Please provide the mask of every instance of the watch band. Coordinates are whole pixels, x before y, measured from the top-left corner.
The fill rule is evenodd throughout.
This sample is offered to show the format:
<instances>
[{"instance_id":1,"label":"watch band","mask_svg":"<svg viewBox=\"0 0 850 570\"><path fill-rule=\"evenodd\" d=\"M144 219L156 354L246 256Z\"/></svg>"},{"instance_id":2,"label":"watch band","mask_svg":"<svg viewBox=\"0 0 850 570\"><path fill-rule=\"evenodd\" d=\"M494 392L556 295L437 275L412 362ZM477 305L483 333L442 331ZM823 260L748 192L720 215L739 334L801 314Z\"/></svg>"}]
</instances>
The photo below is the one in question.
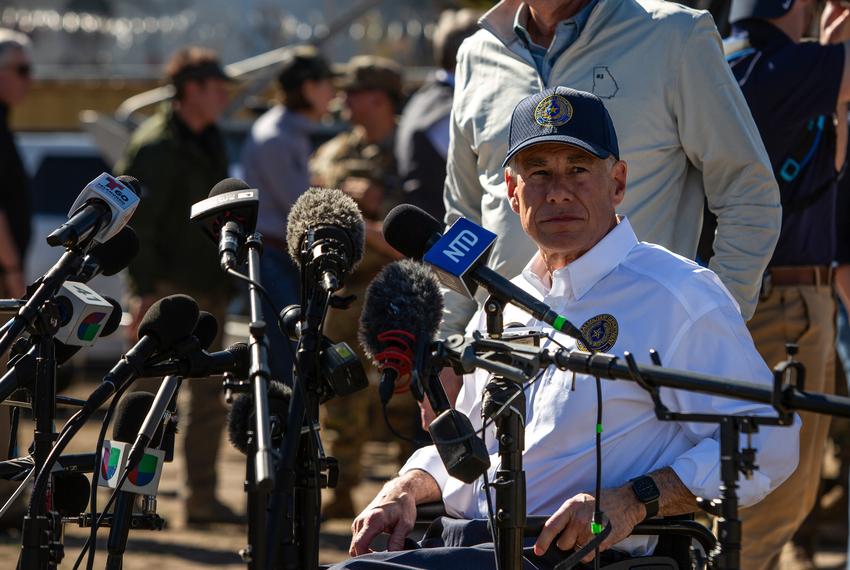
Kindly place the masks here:
<instances>
[{"instance_id":1,"label":"watch band","mask_svg":"<svg viewBox=\"0 0 850 570\"><path fill-rule=\"evenodd\" d=\"M645 505L646 514L645 519L653 518L658 514L660 493L653 479L649 476L641 476L631 480L631 487L637 498L641 502Z\"/></svg>"}]
</instances>

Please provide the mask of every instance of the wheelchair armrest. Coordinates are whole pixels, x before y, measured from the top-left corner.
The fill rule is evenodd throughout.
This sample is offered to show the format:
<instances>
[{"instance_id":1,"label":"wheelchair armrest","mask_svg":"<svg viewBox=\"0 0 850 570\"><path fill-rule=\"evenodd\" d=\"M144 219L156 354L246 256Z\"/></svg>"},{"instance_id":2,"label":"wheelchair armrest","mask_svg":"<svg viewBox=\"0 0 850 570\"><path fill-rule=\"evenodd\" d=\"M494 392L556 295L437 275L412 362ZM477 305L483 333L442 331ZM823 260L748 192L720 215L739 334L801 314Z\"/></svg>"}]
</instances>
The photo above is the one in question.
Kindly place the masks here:
<instances>
[{"instance_id":1,"label":"wheelchair armrest","mask_svg":"<svg viewBox=\"0 0 850 570\"><path fill-rule=\"evenodd\" d=\"M716 546L717 540L711 531L701 524L691 520L685 520L669 518L663 518L659 519L648 519L636 525L632 532L633 535L655 535L659 536L668 535L673 535L686 536L698 542L706 553L710 552Z\"/></svg>"},{"instance_id":2,"label":"wheelchair armrest","mask_svg":"<svg viewBox=\"0 0 850 570\"><path fill-rule=\"evenodd\" d=\"M648 519L636 525L632 532L633 535L684 536L697 541L706 553L714 549L717 539L706 527L694 521L691 514L678 517ZM417 505L417 525L426 525L440 516L446 516L446 511L442 502L433 502ZM549 517L545 516L528 516L523 535L527 538L539 536L545 522Z\"/></svg>"},{"instance_id":3,"label":"wheelchair armrest","mask_svg":"<svg viewBox=\"0 0 850 570\"><path fill-rule=\"evenodd\" d=\"M448 515L442 502L430 502L417 505L417 509L416 526L426 526L439 517Z\"/></svg>"}]
</instances>

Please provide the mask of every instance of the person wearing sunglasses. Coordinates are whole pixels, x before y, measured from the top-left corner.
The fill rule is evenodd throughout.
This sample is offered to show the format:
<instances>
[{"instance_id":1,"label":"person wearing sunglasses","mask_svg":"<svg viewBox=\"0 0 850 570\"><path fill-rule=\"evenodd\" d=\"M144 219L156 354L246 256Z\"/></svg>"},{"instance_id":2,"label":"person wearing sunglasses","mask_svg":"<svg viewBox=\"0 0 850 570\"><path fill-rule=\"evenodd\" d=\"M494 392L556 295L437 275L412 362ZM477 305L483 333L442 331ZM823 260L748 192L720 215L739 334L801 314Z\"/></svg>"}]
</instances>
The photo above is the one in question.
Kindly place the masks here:
<instances>
[{"instance_id":1,"label":"person wearing sunglasses","mask_svg":"<svg viewBox=\"0 0 850 570\"><path fill-rule=\"evenodd\" d=\"M28 180L8 123L10 110L24 102L31 86L30 39L23 34L7 29L0 29L0 177L4 182L0 191L0 297L21 297L24 293L24 280L22 266L30 236L31 226L30 197L28 187Z\"/></svg>"},{"instance_id":2,"label":"person wearing sunglasses","mask_svg":"<svg viewBox=\"0 0 850 570\"><path fill-rule=\"evenodd\" d=\"M8 123L10 110L23 102L29 92L31 81L30 41L28 37L12 30L0 28L0 182L0 274L0 298L20 298L25 292L23 263L31 231L31 202L27 176ZM21 526L24 513L25 502L19 498L12 510L0 520L0 531ZM9 408L0 406L0 449L7 449L9 441ZM18 484L0 480L0 502L5 503ZM5 370L6 358L0 355L0 369ZM6 459L5 450L0 458Z\"/></svg>"}]
</instances>

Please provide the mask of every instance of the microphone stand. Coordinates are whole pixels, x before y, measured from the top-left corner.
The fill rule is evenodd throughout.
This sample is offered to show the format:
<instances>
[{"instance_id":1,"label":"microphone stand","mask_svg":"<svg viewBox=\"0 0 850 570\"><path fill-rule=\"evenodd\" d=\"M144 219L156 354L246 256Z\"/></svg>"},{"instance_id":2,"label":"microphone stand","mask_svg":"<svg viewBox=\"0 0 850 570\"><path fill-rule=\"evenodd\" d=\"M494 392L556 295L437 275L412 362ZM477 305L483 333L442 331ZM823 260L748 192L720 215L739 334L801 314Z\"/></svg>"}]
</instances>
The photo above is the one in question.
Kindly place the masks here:
<instances>
[{"instance_id":1,"label":"microphone stand","mask_svg":"<svg viewBox=\"0 0 850 570\"><path fill-rule=\"evenodd\" d=\"M850 418L850 398L820 394L809 394L803 390L805 374L802 364L794 359L795 347L788 346L789 359L774 367L774 379L772 388L693 372L662 368L656 351L650 353L653 364L638 366L632 354L625 353L622 364L617 356L600 353L592 354L561 349L551 353L544 349L479 337L468 339L456 335L444 342L437 343L436 350L439 356L462 364L466 369L477 367L492 371L512 369L515 376L529 375L552 364L561 370L613 379L634 381L648 392L653 401L657 418L662 421L718 423L720 429L721 479L721 499L713 501L698 500L699 507L721 518L718 545L710 554L710 568L729 570L738 570L740 565L741 522L738 516L737 480L740 473L749 478L757 467L750 437L762 425L785 426L793 424L793 409L840 417ZM755 416L712 414L686 414L670 411L659 398L661 386L769 404L776 410L777 416ZM747 435L747 447L740 449L740 434Z\"/></svg>"},{"instance_id":2,"label":"microphone stand","mask_svg":"<svg viewBox=\"0 0 850 570\"><path fill-rule=\"evenodd\" d=\"M524 450L526 397L519 383L500 375L492 375L484 389L485 401L482 405L482 416L494 421L500 457L500 466L490 486L496 489L494 530L495 546L500 570L522 570L522 555L524 531L526 523L526 489L522 455ZM503 332L503 314L505 302L492 295L485 301L486 328L489 338L500 339ZM490 489L484 489L489 495Z\"/></svg>"},{"instance_id":3,"label":"microphone stand","mask_svg":"<svg viewBox=\"0 0 850 570\"><path fill-rule=\"evenodd\" d=\"M272 559L288 570L318 568L318 559L322 472L328 463L319 459L320 442L316 441L313 427L306 423L318 418L320 397L323 391L319 358L322 337L322 325L329 301L330 294L307 280L308 270L302 273L302 298L306 297L306 310L302 315L301 335L296 355L296 372L293 376L292 395L278 471L279 484L269 510L277 515L269 529L271 536L280 536L278 556Z\"/></svg>"},{"instance_id":4,"label":"microphone stand","mask_svg":"<svg viewBox=\"0 0 850 570\"><path fill-rule=\"evenodd\" d=\"M249 527L249 550L242 553L250 569L263 569L267 567L266 550L267 535L263 532L266 520L266 510L269 494L275 483L275 476L272 466L271 437L268 397L268 387L271 375L268 363L268 346L265 334L267 326L263 316L261 295L255 285L249 283L249 293L251 320L249 325L251 362L249 382L253 395L255 423L253 430L252 444L246 463L246 479L245 484L248 495ZM260 283L260 257L262 250L262 239L260 233L254 233L246 238L246 243L249 279L255 283Z\"/></svg>"},{"instance_id":5,"label":"microphone stand","mask_svg":"<svg viewBox=\"0 0 850 570\"><path fill-rule=\"evenodd\" d=\"M35 423L33 449L34 473L38 473L46 463L57 436L54 432L56 385L56 361L53 337L59 328L59 312L52 300L67 278L78 271L83 262L83 249L88 244L81 244L77 247L69 248L41 279L36 288L11 321L3 327L0 339L0 355L5 354L20 335L28 329L31 333L31 343L35 346L34 363L34 373L31 381L27 382L32 398L32 411ZM61 516L53 509L52 478L48 483L45 497L31 501L32 507L25 517L22 529L20 566L22 570L38 570L58 566L64 555L62 543ZM21 368L26 373L26 365Z\"/></svg>"}]
</instances>

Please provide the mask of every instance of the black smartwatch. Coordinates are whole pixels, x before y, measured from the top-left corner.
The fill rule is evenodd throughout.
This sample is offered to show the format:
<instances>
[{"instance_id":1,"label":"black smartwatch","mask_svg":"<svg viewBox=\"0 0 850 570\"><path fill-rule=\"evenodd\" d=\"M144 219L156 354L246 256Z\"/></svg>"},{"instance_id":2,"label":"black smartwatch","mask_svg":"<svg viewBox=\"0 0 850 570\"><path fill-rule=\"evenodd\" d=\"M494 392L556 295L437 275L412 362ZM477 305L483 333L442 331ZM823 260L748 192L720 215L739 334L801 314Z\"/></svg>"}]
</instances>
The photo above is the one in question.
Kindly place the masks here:
<instances>
[{"instance_id":1,"label":"black smartwatch","mask_svg":"<svg viewBox=\"0 0 850 570\"><path fill-rule=\"evenodd\" d=\"M646 511L646 515L645 519L653 518L657 515L659 508L659 503L660 493L652 477L648 476L641 476L630 480L633 491L639 501L645 505Z\"/></svg>"}]
</instances>

